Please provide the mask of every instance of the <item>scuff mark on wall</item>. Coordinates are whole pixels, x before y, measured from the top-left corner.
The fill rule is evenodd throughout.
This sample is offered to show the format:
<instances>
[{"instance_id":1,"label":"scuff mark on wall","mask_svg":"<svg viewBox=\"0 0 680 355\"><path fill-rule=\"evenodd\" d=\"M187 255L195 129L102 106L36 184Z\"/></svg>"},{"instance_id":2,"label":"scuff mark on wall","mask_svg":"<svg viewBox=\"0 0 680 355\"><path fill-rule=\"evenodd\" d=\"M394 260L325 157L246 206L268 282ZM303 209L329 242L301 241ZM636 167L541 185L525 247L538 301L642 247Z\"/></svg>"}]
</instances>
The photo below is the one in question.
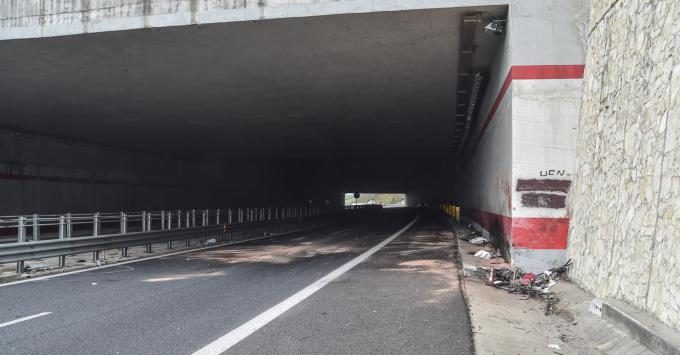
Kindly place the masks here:
<instances>
[{"instance_id":1,"label":"scuff mark on wall","mask_svg":"<svg viewBox=\"0 0 680 355\"><path fill-rule=\"evenodd\" d=\"M517 184L516 191L549 191L554 192L556 191L561 192L568 193L571 185L571 180L540 179L518 179Z\"/></svg>"},{"instance_id":2,"label":"scuff mark on wall","mask_svg":"<svg viewBox=\"0 0 680 355\"><path fill-rule=\"evenodd\" d=\"M566 207L566 196L562 195L543 193L524 193L521 197L522 206L526 207L547 208L557 209Z\"/></svg>"}]
</instances>

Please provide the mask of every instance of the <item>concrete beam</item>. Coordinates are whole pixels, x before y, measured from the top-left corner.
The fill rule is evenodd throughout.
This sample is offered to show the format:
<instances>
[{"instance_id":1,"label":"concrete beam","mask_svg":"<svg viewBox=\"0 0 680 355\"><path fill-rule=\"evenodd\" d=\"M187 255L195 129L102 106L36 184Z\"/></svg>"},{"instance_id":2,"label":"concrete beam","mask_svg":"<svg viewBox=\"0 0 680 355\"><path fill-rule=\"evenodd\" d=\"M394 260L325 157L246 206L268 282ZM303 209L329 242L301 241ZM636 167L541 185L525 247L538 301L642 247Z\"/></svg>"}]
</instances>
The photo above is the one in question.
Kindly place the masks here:
<instances>
[{"instance_id":1,"label":"concrete beam","mask_svg":"<svg viewBox=\"0 0 680 355\"><path fill-rule=\"evenodd\" d=\"M233 1L219 0L208 1L200 0L102 0L94 1L30 0L22 1L0 0L0 40L61 36L112 31L231 22L359 13L465 7L508 4L507 0L336 0L259 0L237 0Z\"/></svg>"}]
</instances>

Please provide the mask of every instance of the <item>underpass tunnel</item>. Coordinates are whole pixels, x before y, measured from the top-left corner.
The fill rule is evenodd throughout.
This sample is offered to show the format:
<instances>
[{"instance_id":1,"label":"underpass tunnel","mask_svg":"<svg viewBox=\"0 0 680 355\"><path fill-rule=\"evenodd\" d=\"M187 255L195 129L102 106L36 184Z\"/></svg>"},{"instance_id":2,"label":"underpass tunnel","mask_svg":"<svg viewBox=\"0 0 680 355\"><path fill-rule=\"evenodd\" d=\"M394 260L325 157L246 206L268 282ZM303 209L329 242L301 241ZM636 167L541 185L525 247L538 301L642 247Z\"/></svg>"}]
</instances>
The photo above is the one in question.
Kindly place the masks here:
<instances>
[{"instance_id":1,"label":"underpass tunnel","mask_svg":"<svg viewBox=\"0 0 680 355\"><path fill-rule=\"evenodd\" d=\"M410 206L447 204L461 207L464 219L490 236L510 261L534 268L560 263L564 257L563 230L568 223L564 200L574 159L563 151L571 151L584 53L574 18L563 13L582 13L580 1L527 1L495 6L455 7L161 27L0 41L0 97L2 109L0 124L1 215L47 213L282 205L295 202L342 206L344 192L405 192ZM492 23L498 31L483 30Z\"/></svg>"}]
</instances>

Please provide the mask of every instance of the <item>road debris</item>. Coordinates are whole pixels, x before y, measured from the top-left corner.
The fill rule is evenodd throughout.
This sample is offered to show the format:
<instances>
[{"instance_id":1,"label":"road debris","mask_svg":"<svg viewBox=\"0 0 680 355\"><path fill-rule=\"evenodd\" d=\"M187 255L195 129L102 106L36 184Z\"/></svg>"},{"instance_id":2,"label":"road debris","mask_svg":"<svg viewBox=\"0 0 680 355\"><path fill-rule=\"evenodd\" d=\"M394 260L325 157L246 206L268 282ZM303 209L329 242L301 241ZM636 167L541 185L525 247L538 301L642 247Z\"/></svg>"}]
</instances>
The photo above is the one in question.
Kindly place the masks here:
<instances>
[{"instance_id":1,"label":"road debris","mask_svg":"<svg viewBox=\"0 0 680 355\"><path fill-rule=\"evenodd\" d=\"M476 245L481 245L488 244L489 240L483 236L482 236L480 232L472 230L471 232L466 235L459 237L459 239L469 242ZM471 226L468 227L471 228Z\"/></svg>"},{"instance_id":2,"label":"road debris","mask_svg":"<svg viewBox=\"0 0 680 355\"><path fill-rule=\"evenodd\" d=\"M485 238L481 236L478 236L467 241L473 244L480 245L486 244L490 242Z\"/></svg>"},{"instance_id":3,"label":"road debris","mask_svg":"<svg viewBox=\"0 0 680 355\"><path fill-rule=\"evenodd\" d=\"M544 271L543 273L536 275L532 273L525 273L519 268L490 268L487 283L492 286L506 290L510 293L526 295L537 298L542 298L549 301L546 310L546 314L549 314L554 303L552 295L549 290L558 283L562 276L568 269L572 263L570 258L564 265Z\"/></svg>"},{"instance_id":4,"label":"road debris","mask_svg":"<svg viewBox=\"0 0 680 355\"><path fill-rule=\"evenodd\" d=\"M492 254L485 250L480 250L474 254L474 256L479 258L486 259L490 259L492 258Z\"/></svg>"},{"instance_id":5,"label":"road debris","mask_svg":"<svg viewBox=\"0 0 680 355\"><path fill-rule=\"evenodd\" d=\"M28 265L24 268L24 272L28 272L32 273L33 272L44 271L49 270L49 266L47 264L43 263L36 263Z\"/></svg>"}]
</instances>

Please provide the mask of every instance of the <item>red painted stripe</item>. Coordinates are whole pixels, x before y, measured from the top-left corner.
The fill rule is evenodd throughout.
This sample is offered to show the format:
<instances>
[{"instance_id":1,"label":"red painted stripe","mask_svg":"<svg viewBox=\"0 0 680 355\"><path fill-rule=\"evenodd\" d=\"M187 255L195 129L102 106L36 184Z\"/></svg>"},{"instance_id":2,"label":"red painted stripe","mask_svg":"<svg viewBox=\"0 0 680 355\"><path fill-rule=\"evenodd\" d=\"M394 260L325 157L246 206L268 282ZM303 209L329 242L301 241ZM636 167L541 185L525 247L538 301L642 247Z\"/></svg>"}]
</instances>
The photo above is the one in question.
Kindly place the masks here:
<instances>
[{"instance_id":1,"label":"red painted stripe","mask_svg":"<svg viewBox=\"0 0 680 355\"><path fill-rule=\"evenodd\" d=\"M513 218L512 225L512 244L514 248L529 249L566 249L568 236L569 222L569 218Z\"/></svg>"},{"instance_id":2,"label":"red painted stripe","mask_svg":"<svg viewBox=\"0 0 680 355\"><path fill-rule=\"evenodd\" d=\"M561 250L566 249L569 223L569 218L542 218L510 217L486 211L473 209L463 209L463 213L491 234L502 237L512 245L512 247L520 249L533 249L537 250L546 249L557 249Z\"/></svg>"},{"instance_id":3,"label":"red painted stripe","mask_svg":"<svg viewBox=\"0 0 680 355\"><path fill-rule=\"evenodd\" d=\"M531 80L554 79L581 79L584 77L585 65L534 65L530 66L512 66L509 71L489 112L483 124L471 154L475 152L488 126L495 116L496 112L502 101L513 80Z\"/></svg>"},{"instance_id":4,"label":"red painted stripe","mask_svg":"<svg viewBox=\"0 0 680 355\"><path fill-rule=\"evenodd\" d=\"M463 209L463 214L469 217L487 231L492 234L496 235L503 234L501 236L508 240L512 230L512 218L510 217L485 211L473 209Z\"/></svg>"},{"instance_id":5,"label":"red painted stripe","mask_svg":"<svg viewBox=\"0 0 680 355\"><path fill-rule=\"evenodd\" d=\"M512 80L529 80L552 79L581 79L584 77L585 65L533 65L531 66L513 66L511 69L511 74Z\"/></svg>"}]
</instances>

